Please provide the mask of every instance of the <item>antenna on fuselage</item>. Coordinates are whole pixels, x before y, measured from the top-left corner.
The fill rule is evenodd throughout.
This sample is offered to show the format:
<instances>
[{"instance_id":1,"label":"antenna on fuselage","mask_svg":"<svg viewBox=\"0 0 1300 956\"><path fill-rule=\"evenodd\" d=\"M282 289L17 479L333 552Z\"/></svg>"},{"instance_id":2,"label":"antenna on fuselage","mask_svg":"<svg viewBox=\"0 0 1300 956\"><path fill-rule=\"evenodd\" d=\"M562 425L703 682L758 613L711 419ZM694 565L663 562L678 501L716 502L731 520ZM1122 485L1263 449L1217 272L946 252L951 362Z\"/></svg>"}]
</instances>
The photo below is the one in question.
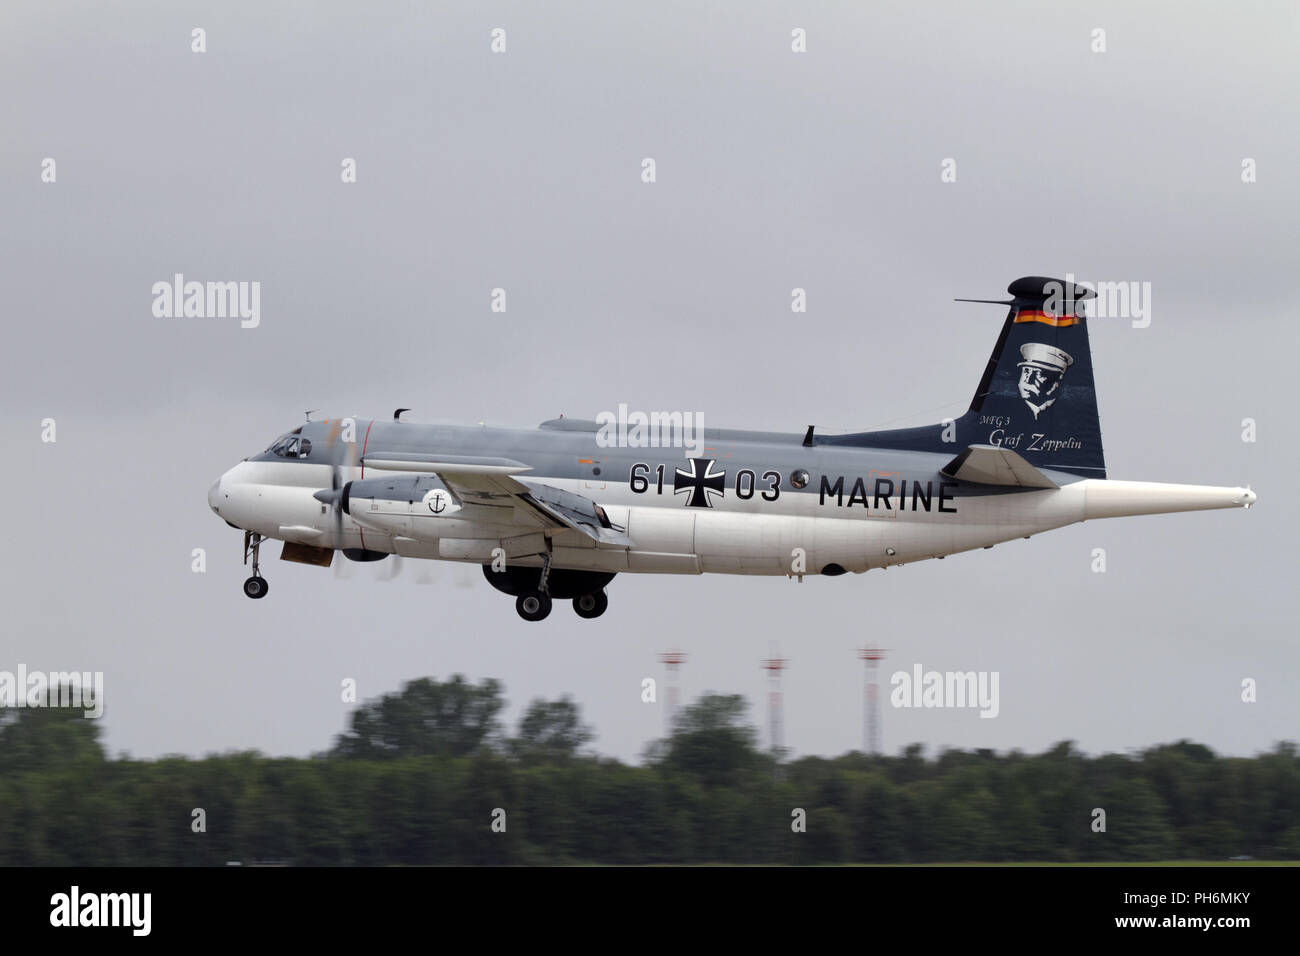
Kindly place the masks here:
<instances>
[{"instance_id":1,"label":"antenna on fuselage","mask_svg":"<svg viewBox=\"0 0 1300 956\"><path fill-rule=\"evenodd\" d=\"M400 421L403 413L412 409L406 408L396 408L393 414L393 421Z\"/></svg>"},{"instance_id":2,"label":"antenna on fuselage","mask_svg":"<svg viewBox=\"0 0 1300 956\"><path fill-rule=\"evenodd\" d=\"M312 409L314 410L309 410L305 412L306 421L309 422L311 421L310 415L319 410L317 409Z\"/></svg>"}]
</instances>

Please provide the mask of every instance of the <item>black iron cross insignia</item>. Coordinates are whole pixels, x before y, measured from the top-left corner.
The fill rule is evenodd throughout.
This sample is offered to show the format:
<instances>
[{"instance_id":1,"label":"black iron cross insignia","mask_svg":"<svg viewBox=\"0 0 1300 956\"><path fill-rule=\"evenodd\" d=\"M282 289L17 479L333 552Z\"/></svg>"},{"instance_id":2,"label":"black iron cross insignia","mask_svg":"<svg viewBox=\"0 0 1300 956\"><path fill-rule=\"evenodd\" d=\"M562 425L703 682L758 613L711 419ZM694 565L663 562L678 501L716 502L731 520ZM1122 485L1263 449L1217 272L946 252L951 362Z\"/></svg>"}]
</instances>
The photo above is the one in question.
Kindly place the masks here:
<instances>
[{"instance_id":1,"label":"black iron cross insignia","mask_svg":"<svg viewBox=\"0 0 1300 956\"><path fill-rule=\"evenodd\" d=\"M713 507L708 493L723 495L726 476L725 470L717 474L713 474L714 459L690 458L690 472L679 468L675 470L674 483L674 495L689 491L690 497L685 504L689 507Z\"/></svg>"}]
</instances>

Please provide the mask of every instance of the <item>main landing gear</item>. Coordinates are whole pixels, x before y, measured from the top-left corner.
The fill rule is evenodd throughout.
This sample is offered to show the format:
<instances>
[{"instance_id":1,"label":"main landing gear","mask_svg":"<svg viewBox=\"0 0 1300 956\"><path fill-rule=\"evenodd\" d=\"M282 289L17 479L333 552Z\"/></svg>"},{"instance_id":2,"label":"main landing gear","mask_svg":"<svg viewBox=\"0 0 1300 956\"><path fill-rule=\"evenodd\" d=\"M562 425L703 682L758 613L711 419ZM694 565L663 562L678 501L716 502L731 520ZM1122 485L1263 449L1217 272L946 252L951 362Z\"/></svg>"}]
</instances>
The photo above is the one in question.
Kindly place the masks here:
<instances>
[{"instance_id":1,"label":"main landing gear","mask_svg":"<svg viewBox=\"0 0 1300 956\"><path fill-rule=\"evenodd\" d=\"M521 567L509 567L494 571L490 565L483 565L484 577L497 589L516 598L516 609L521 618L530 621L540 621L548 616L555 600L571 600L576 614L583 619L593 619L602 615L608 607L608 598L604 589L615 573L559 569L551 571L549 558L543 557L544 565L539 579L537 568Z\"/></svg>"},{"instance_id":2,"label":"main landing gear","mask_svg":"<svg viewBox=\"0 0 1300 956\"><path fill-rule=\"evenodd\" d=\"M519 595L516 600L516 610L523 619L529 621L540 621L548 616L552 608L552 600L547 593L539 590Z\"/></svg>"},{"instance_id":3,"label":"main landing gear","mask_svg":"<svg viewBox=\"0 0 1300 956\"><path fill-rule=\"evenodd\" d=\"M552 608L552 600L549 593L548 581L551 567L551 555L548 551L542 554L543 565L537 589L521 591L516 600L516 611L523 619L529 621L541 621L548 616Z\"/></svg>"},{"instance_id":4,"label":"main landing gear","mask_svg":"<svg viewBox=\"0 0 1300 956\"><path fill-rule=\"evenodd\" d=\"M575 611L580 617L587 619L593 619L602 615L608 607L608 598L603 588L596 591L574 598L572 603Z\"/></svg>"},{"instance_id":5,"label":"main landing gear","mask_svg":"<svg viewBox=\"0 0 1300 956\"><path fill-rule=\"evenodd\" d=\"M549 616L553 603L550 594L537 590L532 590L519 595L516 600L516 610L523 619L530 621L539 621ZM593 619L602 615L608 607L608 599L604 588L578 596L571 600L575 612L584 619Z\"/></svg>"},{"instance_id":6,"label":"main landing gear","mask_svg":"<svg viewBox=\"0 0 1300 956\"><path fill-rule=\"evenodd\" d=\"M245 532L244 545L244 563L248 564L250 555L252 559L252 576L246 579L243 585L243 589L246 596L252 599L259 599L265 596L269 589L268 581L261 576L259 568L259 554L262 535L255 532Z\"/></svg>"}]
</instances>

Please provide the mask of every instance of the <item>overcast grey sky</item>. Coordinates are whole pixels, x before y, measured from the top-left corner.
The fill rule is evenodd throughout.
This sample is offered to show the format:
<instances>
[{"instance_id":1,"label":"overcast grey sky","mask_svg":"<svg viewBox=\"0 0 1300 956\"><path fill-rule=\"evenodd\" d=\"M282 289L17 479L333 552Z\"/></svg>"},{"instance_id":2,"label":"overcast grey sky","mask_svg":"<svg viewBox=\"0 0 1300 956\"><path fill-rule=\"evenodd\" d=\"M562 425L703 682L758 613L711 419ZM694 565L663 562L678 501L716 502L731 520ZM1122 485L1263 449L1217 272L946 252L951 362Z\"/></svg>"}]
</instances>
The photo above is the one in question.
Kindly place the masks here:
<instances>
[{"instance_id":1,"label":"overcast grey sky","mask_svg":"<svg viewBox=\"0 0 1300 956\"><path fill-rule=\"evenodd\" d=\"M655 654L676 644L688 652L683 692L743 692L764 725L762 659L775 639L786 656L785 742L798 753L837 754L861 745L863 641L891 648L885 669L999 670L1002 712L885 710L884 744L1039 749L1068 737L1088 751L1123 751L1186 736L1238 755L1298 737L1300 702L1295 574L1294 276L1300 226L1295 3L594 3L57 3L20 0L0 6L0 264L6 308L1 436L9 458L0 669L104 670L108 745L138 756L254 748L277 755L321 751L345 725L344 677L370 698L423 675L501 678L515 719L528 698L574 695L607 754L633 760L662 727L662 712L640 701L640 679L663 676ZM393 582L383 565L335 571L264 560L272 594L257 603L242 596L241 536L209 513L205 491L226 468L301 421L304 409L381 418L403 404L421 420L519 425L617 408L699 410L709 426L828 431L931 422L966 407L1003 319L997 307L952 303L954 296L997 298L1016 276L1069 272L1087 280L1151 282L1151 326L1096 320L1092 346L1110 477L1255 487L1256 509L1096 522L946 560L834 579L620 576L598 623L560 609L541 625L525 624L473 566L408 562ZM191 279L261 282L261 321L154 318L150 286L179 272ZM489 311L492 288L507 289L508 313ZM1245 677L1259 680L1258 703L1239 701ZM807 289L808 313L790 312L793 287ZM207 549L207 573L191 573L191 549ZM358 182L340 182L343 158L357 159ZM642 158L657 160L657 183L641 183ZM1107 549L1107 574L1090 571L1095 547ZM807 30L807 53L791 52L792 29ZM1258 421L1258 442L1242 443L1244 417ZM40 441L45 417L57 420L57 443ZM939 181L944 159L957 160L957 182ZM191 52L193 28L206 29L207 52ZM1243 159L1255 159L1258 182L1242 183ZM57 182L40 181L44 158L56 160ZM489 49L495 27L506 30L506 53Z\"/></svg>"}]
</instances>

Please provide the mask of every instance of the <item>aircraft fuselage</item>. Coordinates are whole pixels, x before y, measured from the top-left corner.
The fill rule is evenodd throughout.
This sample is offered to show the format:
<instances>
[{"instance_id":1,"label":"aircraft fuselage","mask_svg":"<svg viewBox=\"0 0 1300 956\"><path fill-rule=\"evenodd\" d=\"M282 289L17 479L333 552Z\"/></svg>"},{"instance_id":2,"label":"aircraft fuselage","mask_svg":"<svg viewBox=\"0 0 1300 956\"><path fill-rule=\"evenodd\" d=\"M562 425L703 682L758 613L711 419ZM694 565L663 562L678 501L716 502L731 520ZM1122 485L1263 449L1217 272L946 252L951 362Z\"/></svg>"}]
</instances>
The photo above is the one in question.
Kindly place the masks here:
<instances>
[{"instance_id":1,"label":"aircraft fuselage","mask_svg":"<svg viewBox=\"0 0 1300 956\"><path fill-rule=\"evenodd\" d=\"M288 461L266 452L231 468L212 489L209 503L229 523L264 536L319 548L348 549L487 564L502 555L512 563L540 567L539 537L549 537L553 568L615 572L789 574L858 572L981 548L1095 517L1241 506L1255 499L1246 489L1120 482L1043 470L1058 488L1016 488L960 481L941 472L961 447L945 454L825 445L802 446L800 434L721 431L707 433L699 457L687 457L681 448L617 448L598 445L596 425L561 421L535 430L362 421L355 422L356 442L329 442L329 423L308 423L300 434L314 443L308 458ZM419 496L356 498L340 523L312 493L330 487L332 467L339 465L344 482L409 481L411 474L364 465L374 449L415 457L522 459L532 466L521 476L592 500L633 543L633 547L603 546L572 530L530 530L517 505L458 504L437 479L428 479Z\"/></svg>"}]
</instances>

